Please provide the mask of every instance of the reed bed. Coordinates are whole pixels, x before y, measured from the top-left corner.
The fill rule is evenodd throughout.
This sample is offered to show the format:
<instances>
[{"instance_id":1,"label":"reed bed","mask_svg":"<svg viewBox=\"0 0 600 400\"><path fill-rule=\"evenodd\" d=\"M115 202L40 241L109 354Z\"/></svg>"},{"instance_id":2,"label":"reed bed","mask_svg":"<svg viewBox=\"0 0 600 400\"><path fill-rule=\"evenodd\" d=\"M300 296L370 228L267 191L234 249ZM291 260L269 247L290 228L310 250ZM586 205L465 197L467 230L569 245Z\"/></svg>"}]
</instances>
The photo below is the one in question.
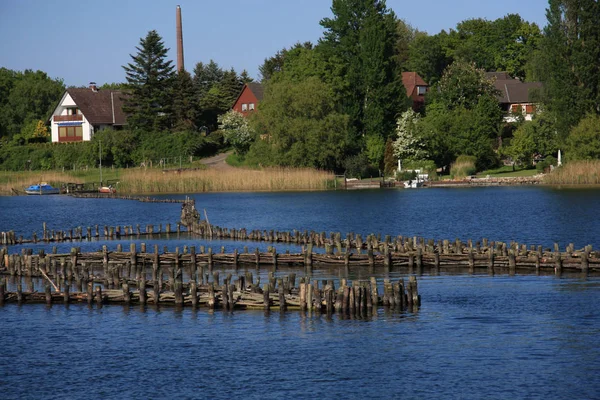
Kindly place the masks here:
<instances>
[{"instance_id":1,"label":"reed bed","mask_svg":"<svg viewBox=\"0 0 600 400\"><path fill-rule=\"evenodd\" d=\"M543 183L557 185L600 185L600 160L590 160L588 161L575 161L567 163L546 175Z\"/></svg>"},{"instance_id":2,"label":"reed bed","mask_svg":"<svg viewBox=\"0 0 600 400\"><path fill-rule=\"evenodd\" d=\"M450 171L450 175L454 178L464 178L468 176L476 174L475 157L467 156L459 156L455 162L451 164Z\"/></svg>"},{"instance_id":3,"label":"reed bed","mask_svg":"<svg viewBox=\"0 0 600 400\"><path fill-rule=\"evenodd\" d=\"M234 191L275 191L298 190L325 190L332 186L335 178L334 174L330 172L307 169L269 168L261 170L237 169L218 170L214 169L183 171L168 171L137 169L130 169L123 172L118 189L120 193L142 194L173 193L223 192Z\"/></svg>"},{"instance_id":4,"label":"reed bed","mask_svg":"<svg viewBox=\"0 0 600 400\"><path fill-rule=\"evenodd\" d=\"M21 172L0 172L0 195L8 195L13 193L13 189L17 191L24 191L24 189L33 184L37 184L41 182L49 183L55 187L59 187L63 184L70 183L81 183L84 181L67 173L56 171L23 171Z\"/></svg>"}]
</instances>

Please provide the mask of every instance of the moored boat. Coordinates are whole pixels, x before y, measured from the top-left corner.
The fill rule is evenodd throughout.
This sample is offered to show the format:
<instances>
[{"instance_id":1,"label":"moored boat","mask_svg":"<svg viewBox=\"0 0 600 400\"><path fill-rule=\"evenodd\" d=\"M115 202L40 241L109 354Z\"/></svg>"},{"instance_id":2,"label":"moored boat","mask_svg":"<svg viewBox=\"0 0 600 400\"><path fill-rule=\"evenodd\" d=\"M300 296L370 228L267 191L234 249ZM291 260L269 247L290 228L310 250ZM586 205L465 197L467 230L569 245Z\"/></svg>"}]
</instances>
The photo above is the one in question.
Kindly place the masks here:
<instances>
[{"instance_id":1,"label":"moored boat","mask_svg":"<svg viewBox=\"0 0 600 400\"><path fill-rule=\"evenodd\" d=\"M105 193L112 194L116 193L116 189L111 186L113 185L108 185L110 186L103 186L99 187L98 192L101 193Z\"/></svg>"},{"instance_id":2,"label":"moored boat","mask_svg":"<svg viewBox=\"0 0 600 400\"><path fill-rule=\"evenodd\" d=\"M29 195L45 195L58 194L60 193L60 189L52 187L52 186L46 183L39 183L41 184L36 184L32 185L25 189L25 193Z\"/></svg>"}]
</instances>

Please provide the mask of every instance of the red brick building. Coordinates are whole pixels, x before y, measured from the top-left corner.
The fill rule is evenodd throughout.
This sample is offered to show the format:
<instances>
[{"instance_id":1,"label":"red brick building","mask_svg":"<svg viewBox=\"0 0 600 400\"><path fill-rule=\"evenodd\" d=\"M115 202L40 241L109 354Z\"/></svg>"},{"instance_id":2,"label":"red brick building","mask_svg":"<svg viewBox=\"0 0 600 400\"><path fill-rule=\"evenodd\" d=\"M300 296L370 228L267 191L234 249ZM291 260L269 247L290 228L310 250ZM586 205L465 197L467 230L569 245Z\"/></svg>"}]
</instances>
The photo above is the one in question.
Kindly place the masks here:
<instances>
[{"instance_id":1,"label":"red brick building","mask_svg":"<svg viewBox=\"0 0 600 400\"><path fill-rule=\"evenodd\" d=\"M263 98L263 86L259 83L251 82L244 85L240 94L234 104L232 109L246 116L255 111L256 111L258 104Z\"/></svg>"},{"instance_id":2,"label":"red brick building","mask_svg":"<svg viewBox=\"0 0 600 400\"><path fill-rule=\"evenodd\" d=\"M402 82L406 90L407 96L413 100L413 110L417 111L421 110L424 106L425 99L424 98L425 94L429 91L429 85L415 72L402 72Z\"/></svg>"}]
</instances>

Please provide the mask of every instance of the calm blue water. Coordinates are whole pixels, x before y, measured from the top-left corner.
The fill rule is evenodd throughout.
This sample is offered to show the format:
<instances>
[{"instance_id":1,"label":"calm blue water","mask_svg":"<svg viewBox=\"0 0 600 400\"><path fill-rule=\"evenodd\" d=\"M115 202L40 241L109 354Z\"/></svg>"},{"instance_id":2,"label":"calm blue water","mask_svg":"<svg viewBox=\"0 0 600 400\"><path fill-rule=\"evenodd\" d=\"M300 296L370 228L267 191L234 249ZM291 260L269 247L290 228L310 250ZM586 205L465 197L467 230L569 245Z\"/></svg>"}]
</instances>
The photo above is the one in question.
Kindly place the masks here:
<instances>
[{"instance_id":1,"label":"calm blue water","mask_svg":"<svg viewBox=\"0 0 600 400\"><path fill-rule=\"evenodd\" d=\"M330 318L291 311L283 314L248 311L220 312L109 306L100 309L83 306L6 305L0 309L0 399L43 398L262 398L379 398L547 399L551 398L588 399L600 398L600 278L592 277L452 275L424 276L418 279L423 306L414 313L390 313L381 308L375 316L363 319ZM212 224L228 227L289 230L293 229L413 235L435 238L483 238L549 246L553 243L600 246L600 190L559 190L540 188L480 188L332 193L222 194L195 195L198 207L206 209ZM173 224L179 216L179 205L103 200L84 200L59 197L0 198L0 231L14 229L28 238L34 230L41 232L41 220L57 229L93 225ZM172 248L188 241L173 238L156 241ZM337 271L315 271L316 277L336 277ZM104 242L92 242L85 246L98 247Z\"/></svg>"},{"instance_id":2,"label":"calm blue water","mask_svg":"<svg viewBox=\"0 0 600 400\"><path fill-rule=\"evenodd\" d=\"M486 188L362 191L279 193L216 193L192 195L202 213L205 208L211 224L223 227L268 230L308 230L345 233L354 232L363 234L376 233L442 239L480 240L484 238L497 241L516 242L551 247L555 241L563 247L570 243L580 247L590 244L600 248L600 189L561 189L533 187L491 187ZM78 199L62 196L0 197L0 231L14 230L19 235L30 238L35 230L41 236L43 222L48 223L48 229L67 230L71 228L93 226L139 225L144 229L147 224L174 224L179 218L180 206L176 204L146 203L124 200ZM185 196L172 195L162 197L181 198Z\"/></svg>"}]
</instances>

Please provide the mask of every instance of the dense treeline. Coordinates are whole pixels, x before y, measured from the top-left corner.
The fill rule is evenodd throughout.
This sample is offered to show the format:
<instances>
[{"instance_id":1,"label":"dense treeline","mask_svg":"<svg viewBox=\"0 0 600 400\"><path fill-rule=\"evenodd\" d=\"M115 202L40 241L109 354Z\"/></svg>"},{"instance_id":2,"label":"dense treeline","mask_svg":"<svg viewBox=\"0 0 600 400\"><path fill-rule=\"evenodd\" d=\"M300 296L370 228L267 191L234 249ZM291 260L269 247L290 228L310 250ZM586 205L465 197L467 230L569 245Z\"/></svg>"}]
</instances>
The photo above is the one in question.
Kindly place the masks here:
<instances>
[{"instance_id":1,"label":"dense treeline","mask_svg":"<svg viewBox=\"0 0 600 400\"><path fill-rule=\"evenodd\" d=\"M600 136L599 112L600 66L599 26L600 6L597 1L572 1L550 0L547 12L548 24L544 30L512 13L496 20L472 19L461 22L454 28L431 36L414 28L385 7L385 1L363 0L334 0L332 4L333 17L320 21L325 33L317 44L303 43L282 50L266 60L260 69L265 87L265 98L250 125L257 138L244 156L249 163L302 165L346 171L352 174L372 174L378 170L394 173L399 159L409 166L449 167L457 158L472 160L475 168L481 170L497 166L504 158L527 167L535 156L553 158L561 148L567 159L599 158ZM519 115L516 123L507 124L499 107L493 80L484 73L490 71L503 71L524 82L542 81L544 89L530 93L530 98L540 105L533 121L525 121ZM426 106L415 113L411 109L399 80L402 71L415 71L433 86L426 97Z\"/></svg>"},{"instance_id":2,"label":"dense treeline","mask_svg":"<svg viewBox=\"0 0 600 400\"><path fill-rule=\"evenodd\" d=\"M246 164L313 167L368 176L379 172L394 173L399 159L404 166L426 165L430 168L447 168L458 159L471 162L478 171L492 167L507 159L527 167L535 156L552 158L561 148L567 159L600 159L600 15L600 3L592 0L549 0L544 30L513 13L493 21L477 18L460 22L455 28L432 35L419 31L387 8L385 0L332 0L332 16L320 21L324 34L317 43L299 43L266 59L259 69L264 87L264 98L251 118L245 119L230 110L244 83L251 81L247 73L221 69L216 62L198 63L192 72L175 72L161 38L154 30L142 39L125 67L125 82L103 86L128 92L129 127L127 131L97 133L91 143L77 144L83 148L74 154L65 147L34 144L48 135L43 125L65 88L61 81L49 79L44 73L28 71L20 73L0 68L0 165L9 169L63 167L94 164L100 140L105 148L102 162L118 166L133 165L160 158L208 154L223 146L231 146ZM540 105L532 121L518 117L516 123L507 124L498 102L493 80L484 72L503 71L524 82L542 81L543 89L529 95ZM431 85L424 107L413 110L401 80L403 71L415 71Z\"/></svg>"}]
</instances>

